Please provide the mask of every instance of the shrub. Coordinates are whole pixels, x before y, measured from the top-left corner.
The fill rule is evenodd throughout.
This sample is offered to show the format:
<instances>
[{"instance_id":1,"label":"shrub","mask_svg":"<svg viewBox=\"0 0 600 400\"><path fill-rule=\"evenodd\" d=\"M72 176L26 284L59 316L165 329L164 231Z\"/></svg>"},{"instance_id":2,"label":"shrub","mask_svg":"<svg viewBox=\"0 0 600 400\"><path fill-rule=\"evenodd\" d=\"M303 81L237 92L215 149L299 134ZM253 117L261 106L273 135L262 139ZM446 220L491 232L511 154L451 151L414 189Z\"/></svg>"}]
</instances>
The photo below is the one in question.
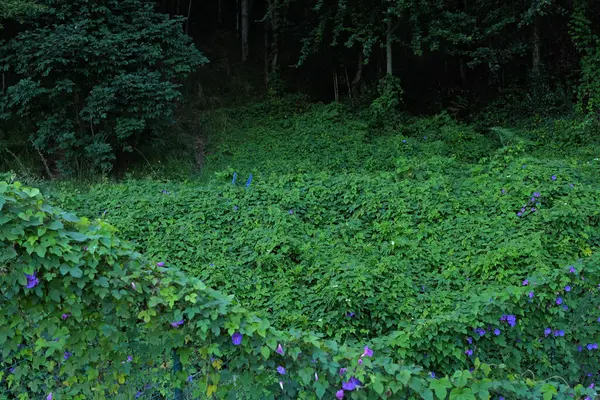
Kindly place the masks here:
<instances>
[{"instance_id":1,"label":"shrub","mask_svg":"<svg viewBox=\"0 0 600 400\"><path fill-rule=\"evenodd\" d=\"M51 155L63 173L90 168L100 171L108 171L118 155L161 134L171 120L176 101L180 99L180 81L196 67L207 61L181 30L181 18L172 18L155 12L151 3L139 0L106 0L90 2L82 0L68 2L51 0L40 17L30 21L33 28L23 31L0 49L0 69L7 71L17 81L0 96L0 118L28 121L34 147Z\"/></svg>"}]
</instances>

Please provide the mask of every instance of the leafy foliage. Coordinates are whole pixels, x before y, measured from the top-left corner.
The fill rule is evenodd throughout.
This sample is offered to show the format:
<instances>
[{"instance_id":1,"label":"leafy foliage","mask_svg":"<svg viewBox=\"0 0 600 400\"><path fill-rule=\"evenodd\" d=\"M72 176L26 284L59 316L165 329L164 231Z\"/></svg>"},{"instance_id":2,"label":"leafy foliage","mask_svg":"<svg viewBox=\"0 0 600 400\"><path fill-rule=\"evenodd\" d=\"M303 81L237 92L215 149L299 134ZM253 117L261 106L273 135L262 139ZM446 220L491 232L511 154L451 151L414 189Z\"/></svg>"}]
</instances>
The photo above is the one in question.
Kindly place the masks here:
<instances>
[{"instance_id":1,"label":"leafy foliage","mask_svg":"<svg viewBox=\"0 0 600 400\"><path fill-rule=\"evenodd\" d=\"M419 396L428 399L489 398L490 394L518 397L544 397L595 396L595 390L578 385L573 389L561 383L525 381L474 360L474 368L439 377L405 363L406 346L412 347L408 332L398 332L391 336L358 343L352 342L341 345L314 334L295 330L278 331L234 303L232 299L206 287L203 283L162 262L150 265L126 243L117 238L112 227L101 221L93 222L50 206L36 189L23 186L17 182L0 182L0 254L3 260L0 281L0 343L2 347L2 387L18 393L21 398L37 398L51 394L59 398L111 398L126 399L142 396L151 385L167 384L173 387L191 386L194 397L293 398L314 399L341 393L357 399ZM593 301L598 268L584 262L577 272L586 274L586 281L574 284L573 302ZM180 373L162 374L154 382L144 371L148 368L161 372L161 355L173 350L180 356L183 367ZM554 285L565 280L564 274L557 271L555 275L531 281L548 290L558 290ZM521 290L509 290L492 307L500 311L505 300L521 298ZM127 384L141 375L146 381L139 389ZM545 341L547 346L560 350L559 339Z\"/></svg>"},{"instance_id":2,"label":"leafy foliage","mask_svg":"<svg viewBox=\"0 0 600 400\"><path fill-rule=\"evenodd\" d=\"M569 382L588 382L587 374L598 370L597 352L578 352L578 347L596 342L600 327L597 322L597 286L598 223L595 148L590 148L589 164L540 150L532 156L533 144L497 130L502 146L489 158L491 144L467 127L452 123L447 115L406 124L401 134L370 136L368 125L352 118L341 106L315 106L309 112L258 123L253 110L233 115L240 125L232 129L211 161L234 166L216 173L210 184L139 181L97 185L85 190L53 190L54 200L89 216L102 216L153 259L165 259L220 290L233 293L238 300L271 319L276 326L322 331L328 338L353 341L390 337L403 360L440 374L474 366L467 350L486 362L501 365L516 375L532 371L536 377L561 376ZM565 330L565 337L545 336L544 329ZM500 317L513 314L519 322L513 328ZM487 331L483 337L472 331L478 327ZM578 274L569 274L569 265L575 265ZM245 183L251 172L254 178L247 188ZM563 288L568 285L574 289L567 294Z\"/></svg>"},{"instance_id":3,"label":"leafy foliage","mask_svg":"<svg viewBox=\"0 0 600 400\"><path fill-rule=\"evenodd\" d=\"M27 120L34 132L31 138L36 148L52 155L61 171L67 173L75 169L90 168L100 171L109 171L118 154L130 151L141 142L154 140L171 121L175 102L180 99L179 81L199 65L207 61L181 32L181 18L172 18L154 12L152 4L139 0L106 0L98 2L77 1L73 2L46 1L47 9L40 17L32 21L36 29L25 30L3 47L0 57L0 69L16 75L19 79L0 96L0 118Z\"/></svg>"}]
</instances>

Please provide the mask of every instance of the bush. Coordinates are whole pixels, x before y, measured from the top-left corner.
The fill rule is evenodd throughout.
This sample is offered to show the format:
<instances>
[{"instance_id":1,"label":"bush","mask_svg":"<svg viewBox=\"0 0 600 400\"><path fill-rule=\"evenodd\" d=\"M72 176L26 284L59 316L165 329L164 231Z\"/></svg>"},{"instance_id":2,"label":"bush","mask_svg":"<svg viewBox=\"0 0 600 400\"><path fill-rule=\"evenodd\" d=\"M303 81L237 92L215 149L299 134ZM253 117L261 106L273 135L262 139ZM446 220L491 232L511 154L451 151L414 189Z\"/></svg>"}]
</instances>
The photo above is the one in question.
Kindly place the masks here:
<instances>
[{"instance_id":1,"label":"bush","mask_svg":"<svg viewBox=\"0 0 600 400\"><path fill-rule=\"evenodd\" d=\"M492 394L518 398L595 396L594 390L579 385L573 389L559 382L523 380L475 360L473 371L457 371L449 376L437 376L417 367L408 366L403 362L407 347L412 346L409 333L397 332L388 337L340 345L311 333L293 330L280 332L234 303L231 298L208 288L202 283L161 262L153 266L114 235L114 229L103 222L92 222L49 206L37 189L25 187L17 182L0 182L0 250L3 266L0 272L0 343L3 349L1 385L3 392L23 398L39 398L53 392L54 398L137 398L154 387L185 388L195 397L240 398L332 398L340 391L348 397L357 399L398 397L449 398L488 398ZM585 314L590 310L588 302L596 299L597 268L584 262L573 276L586 275L586 280L573 284L573 307ZM531 284L538 284L541 302L570 276L555 270L555 275L531 277ZM502 294L489 307L499 312L506 308L501 302L511 300L523 304L524 289L515 289ZM179 356L182 364L173 374L165 374L164 355L172 351ZM486 293L468 307L483 311L488 299ZM543 341L544 345L556 350L563 349L560 337ZM598 331L588 329L579 339L591 337ZM520 317L515 332L522 332ZM160 374L153 379L148 370ZM542 311L533 317L544 317ZM512 318L504 318L511 325Z\"/></svg>"},{"instance_id":2,"label":"bush","mask_svg":"<svg viewBox=\"0 0 600 400\"><path fill-rule=\"evenodd\" d=\"M180 86L178 82L198 66L208 61L197 50L181 29L182 19L156 13L150 3L139 0L106 0L90 2L82 0L68 2L51 0L41 16L30 22L33 26L8 42L0 51L0 68L17 81L0 96L0 118L27 121L34 147L51 155L61 172L66 173L90 168L99 171L108 171L119 154L129 152L141 143L148 142L160 135L171 120L176 101L180 99Z\"/></svg>"}]
</instances>

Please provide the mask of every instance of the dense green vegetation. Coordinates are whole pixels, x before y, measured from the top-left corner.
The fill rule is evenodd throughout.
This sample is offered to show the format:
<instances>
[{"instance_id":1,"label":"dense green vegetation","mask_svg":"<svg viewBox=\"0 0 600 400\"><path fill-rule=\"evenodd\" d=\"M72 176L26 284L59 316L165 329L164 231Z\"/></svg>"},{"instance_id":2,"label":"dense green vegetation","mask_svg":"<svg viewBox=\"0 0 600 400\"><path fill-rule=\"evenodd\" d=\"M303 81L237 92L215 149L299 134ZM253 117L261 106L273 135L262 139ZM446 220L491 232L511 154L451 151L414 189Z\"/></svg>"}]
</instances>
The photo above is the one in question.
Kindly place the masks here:
<instances>
[{"instance_id":1,"label":"dense green vegetation","mask_svg":"<svg viewBox=\"0 0 600 400\"><path fill-rule=\"evenodd\" d=\"M590 0L497 1L255 0L200 2L189 0L0 0L0 173L0 243L0 399L206 398L307 399L435 398L455 400L522 398L592 399L600 374L600 140L600 24L598 3Z\"/></svg>"}]
</instances>

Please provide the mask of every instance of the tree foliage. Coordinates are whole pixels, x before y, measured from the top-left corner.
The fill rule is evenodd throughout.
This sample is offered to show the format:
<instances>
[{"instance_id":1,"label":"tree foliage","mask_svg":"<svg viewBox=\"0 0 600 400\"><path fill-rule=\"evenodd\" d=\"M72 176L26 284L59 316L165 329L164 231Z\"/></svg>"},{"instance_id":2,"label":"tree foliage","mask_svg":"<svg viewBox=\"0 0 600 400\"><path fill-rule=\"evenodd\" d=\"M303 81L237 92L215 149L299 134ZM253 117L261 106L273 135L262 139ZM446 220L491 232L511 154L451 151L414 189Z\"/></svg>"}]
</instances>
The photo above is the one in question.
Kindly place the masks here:
<instances>
[{"instance_id":1,"label":"tree foliage","mask_svg":"<svg viewBox=\"0 0 600 400\"><path fill-rule=\"evenodd\" d=\"M15 80L0 97L0 116L6 120L18 118L31 126L31 140L36 148L51 155L61 172L71 172L75 166L103 171L109 171L117 155L130 151L141 142L155 140L172 120L176 101L181 100L180 81L197 67L207 61L181 30L181 18L171 18L155 12L150 4L137 0L88 2L84 1L65 2L56 0L46 2L46 9L42 16L31 21L35 28L24 30L2 47L0 58L1 69L13 75Z\"/></svg>"}]
</instances>

